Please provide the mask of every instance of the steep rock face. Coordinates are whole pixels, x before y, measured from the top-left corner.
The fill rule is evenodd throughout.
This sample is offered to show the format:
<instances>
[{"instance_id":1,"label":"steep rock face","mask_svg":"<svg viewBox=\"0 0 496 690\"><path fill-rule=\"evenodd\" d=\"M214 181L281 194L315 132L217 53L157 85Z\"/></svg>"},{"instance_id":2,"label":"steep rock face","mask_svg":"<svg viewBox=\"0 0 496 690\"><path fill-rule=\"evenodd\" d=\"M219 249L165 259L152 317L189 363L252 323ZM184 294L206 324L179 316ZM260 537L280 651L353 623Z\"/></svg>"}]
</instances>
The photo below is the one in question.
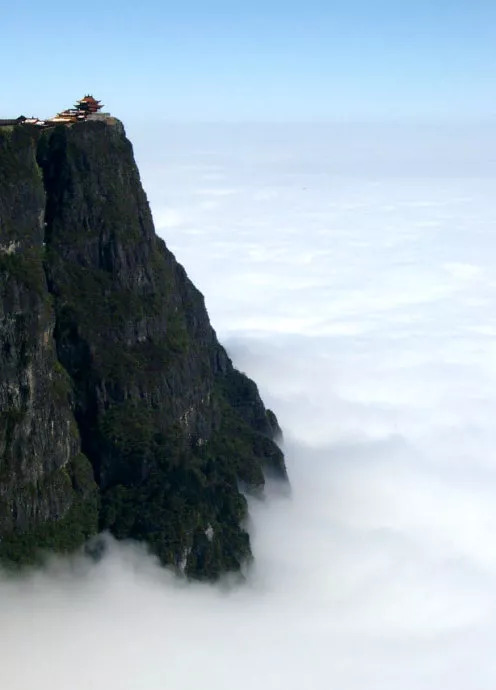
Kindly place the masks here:
<instances>
[{"instance_id":1,"label":"steep rock face","mask_svg":"<svg viewBox=\"0 0 496 690\"><path fill-rule=\"evenodd\" d=\"M69 377L58 361L52 335L55 323L55 315L46 284L42 261L43 249L45 195L40 171L36 163L36 140L25 128L17 127L6 131L0 128L0 299L0 523L1 549L6 556L21 560L29 556L35 545L71 548L96 530L97 524L97 493L90 464L80 451L79 435L71 410ZM50 522L59 521L55 536Z\"/></svg>"},{"instance_id":2,"label":"steep rock face","mask_svg":"<svg viewBox=\"0 0 496 690\"><path fill-rule=\"evenodd\" d=\"M131 147L119 122L87 122L37 133L21 126L3 135L0 168L6 182L0 189L2 313L0 366L7 374L1 393L0 439L2 452L2 512L11 516L0 524L0 535L12 553L41 527L55 533L52 546L66 548L87 537L96 511L93 475L98 486L98 528L108 529L119 538L131 537L146 540L164 563L172 564L195 577L215 577L224 570L237 570L250 553L249 539L242 526L247 506L239 485L260 491L266 468L285 478L284 459L273 440L279 431L275 417L264 408L255 384L234 368L210 325L203 299L155 231L147 201L140 182ZM74 539L58 542L57 526L72 520L71 506L76 505L85 518L78 529L63 527ZM17 506L21 476L36 498L20 514ZM46 491L42 483L62 471L66 482L63 490ZM25 281L12 268L13 263L29 261L36 267ZM15 333L14 319L22 319Z\"/></svg>"}]
</instances>

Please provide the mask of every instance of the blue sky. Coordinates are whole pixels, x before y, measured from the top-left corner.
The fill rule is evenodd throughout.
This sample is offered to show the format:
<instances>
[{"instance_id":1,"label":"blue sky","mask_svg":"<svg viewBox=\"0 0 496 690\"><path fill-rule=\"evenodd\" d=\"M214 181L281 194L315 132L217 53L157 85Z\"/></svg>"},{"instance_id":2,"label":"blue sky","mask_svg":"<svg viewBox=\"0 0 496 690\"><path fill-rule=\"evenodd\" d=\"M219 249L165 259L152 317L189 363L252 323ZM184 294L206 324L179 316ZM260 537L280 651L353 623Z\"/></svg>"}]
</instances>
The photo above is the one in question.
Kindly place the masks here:
<instances>
[{"instance_id":1,"label":"blue sky","mask_svg":"<svg viewBox=\"0 0 496 690\"><path fill-rule=\"evenodd\" d=\"M0 109L1 117L21 113L46 116L68 105L88 91L103 99L108 109L125 119L138 120L154 111L160 119L178 121L308 121L433 120L488 120L494 117L496 3L483 0L420 0L416 2L355 0L344 2L288 2L253 0L249 3L184 0L180 2L145 0L138 2L34 2L28 0L22 4L10 3L1 12L2 36L0 55L4 75Z\"/></svg>"}]
</instances>

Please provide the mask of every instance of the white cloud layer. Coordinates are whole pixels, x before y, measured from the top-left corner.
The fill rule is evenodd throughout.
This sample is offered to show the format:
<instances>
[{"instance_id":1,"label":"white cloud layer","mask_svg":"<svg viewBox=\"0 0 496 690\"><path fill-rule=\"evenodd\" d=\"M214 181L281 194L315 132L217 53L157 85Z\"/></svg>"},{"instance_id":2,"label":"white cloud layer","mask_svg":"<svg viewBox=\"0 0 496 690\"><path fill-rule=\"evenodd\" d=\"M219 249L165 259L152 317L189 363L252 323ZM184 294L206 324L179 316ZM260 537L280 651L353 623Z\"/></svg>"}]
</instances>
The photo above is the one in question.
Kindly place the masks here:
<instances>
[{"instance_id":1,"label":"white cloud layer","mask_svg":"<svg viewBox=\"0 0 496 690\"><path fill-rule=\"evenodd\" d=\"M445 131L414 142L394 131L389 149L369 133L369 146L353 146L348 164L345 141L337 151L338 166L322 130L309 135L259 129L222 131L171 132L154 160L141 165L158 228L206 297L211 319L239 367L258 380L264 400L276 410L284 429L292 492L289 498L270 486L266 502L251 504L251 526L256 563L244 587L183 585L158 568L138 547L113 545L112 555L96 566L76 561L55 562L48 571L0 584L1 618L0 687L10 690L191 690L263 689L416 690L493 690L496 684L496 356L495 200L490 151L477 163L467 153L472 134L448 138ZM449 151L449 165L438 156Z\"/></svg>"}]
</instances>

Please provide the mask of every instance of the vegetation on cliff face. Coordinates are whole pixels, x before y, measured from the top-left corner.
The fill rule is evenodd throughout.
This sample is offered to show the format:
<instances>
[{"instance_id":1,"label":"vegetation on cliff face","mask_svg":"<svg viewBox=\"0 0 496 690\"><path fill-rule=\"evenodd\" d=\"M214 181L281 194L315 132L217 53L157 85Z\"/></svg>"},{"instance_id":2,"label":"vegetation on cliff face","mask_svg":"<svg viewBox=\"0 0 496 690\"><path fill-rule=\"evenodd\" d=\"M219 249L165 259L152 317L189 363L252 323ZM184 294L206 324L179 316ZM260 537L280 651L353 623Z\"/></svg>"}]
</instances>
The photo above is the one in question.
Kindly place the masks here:
<instances>
[{"instance_id":1,"label":"vegetation on cliff face","mask_svg":"<svg viewBox=\"0 0 496 690\"><path fill-rule=\"evenodd\" d=\"M216 578L222 571L235 570L251 556L249 538L243 527L247 503L239 488L261 492L267 469L285 479L284 459L274 440L279 431L275 416L264 408L255 384L234 369L210 324L202 297L156 233L131 150L120 123L89 122L38 132L22 126L0 135L0 462L0 557L20 563L34 559L38 546L69 551L100 529L108 529L118 538L145 539L161 560L196 578Z\"/></svg>"}]
</instances>

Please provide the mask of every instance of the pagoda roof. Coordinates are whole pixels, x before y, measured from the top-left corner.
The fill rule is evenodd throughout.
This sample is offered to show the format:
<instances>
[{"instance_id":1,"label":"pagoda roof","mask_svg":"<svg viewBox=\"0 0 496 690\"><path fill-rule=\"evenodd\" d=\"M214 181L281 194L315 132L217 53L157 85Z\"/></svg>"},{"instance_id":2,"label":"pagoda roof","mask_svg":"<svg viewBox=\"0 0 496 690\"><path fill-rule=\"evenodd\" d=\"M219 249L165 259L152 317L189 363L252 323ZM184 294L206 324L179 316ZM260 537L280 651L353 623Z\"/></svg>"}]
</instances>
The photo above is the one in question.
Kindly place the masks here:
<instances>
[{"instance_id":1,"label":"pagoda roof","mask_svg":"<svg viewBox=\"0 0 496 690\"><path fill-rule=\"evenodd\" d=\"M89 103L100 103L101 101L96 99L92 96L90 95L86 95L81 99L76 102L81 103L85 102Z\"/></svg>"}]
</instances>

